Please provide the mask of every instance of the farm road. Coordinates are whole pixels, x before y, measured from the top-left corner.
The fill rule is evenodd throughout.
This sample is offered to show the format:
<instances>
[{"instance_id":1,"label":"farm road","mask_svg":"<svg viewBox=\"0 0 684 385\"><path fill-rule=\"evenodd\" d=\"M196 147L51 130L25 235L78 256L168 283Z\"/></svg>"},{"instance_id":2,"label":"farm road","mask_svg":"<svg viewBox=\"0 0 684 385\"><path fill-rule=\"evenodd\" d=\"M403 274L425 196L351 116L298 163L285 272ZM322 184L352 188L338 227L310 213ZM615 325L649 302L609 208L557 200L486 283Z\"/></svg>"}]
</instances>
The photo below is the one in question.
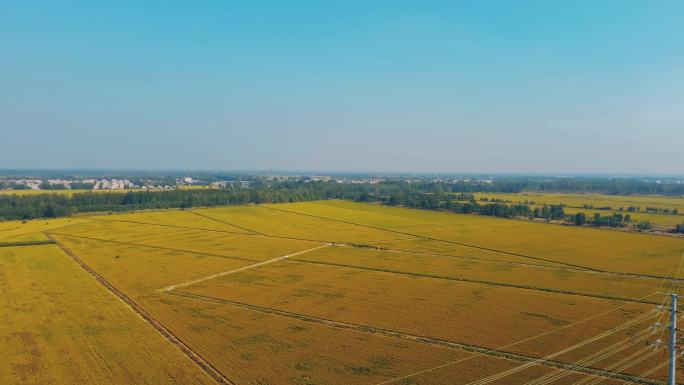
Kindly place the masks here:
<instances>
[{"instance_id":1,"label":"farm road","mask_svg":"<svg viewBox=\"0 0 684 385\"><path fill-rule=\"evenodd\" d=\"M308 253L333 245L329 243L297 252L273 258L268 260L255 263L235 269L214 274L183 282L168 286L161 289L159 291L168 293L176 289L185 287L202 282L213 279L244 271L269 264L307 253Z\"/></svg>"}]
</instances>

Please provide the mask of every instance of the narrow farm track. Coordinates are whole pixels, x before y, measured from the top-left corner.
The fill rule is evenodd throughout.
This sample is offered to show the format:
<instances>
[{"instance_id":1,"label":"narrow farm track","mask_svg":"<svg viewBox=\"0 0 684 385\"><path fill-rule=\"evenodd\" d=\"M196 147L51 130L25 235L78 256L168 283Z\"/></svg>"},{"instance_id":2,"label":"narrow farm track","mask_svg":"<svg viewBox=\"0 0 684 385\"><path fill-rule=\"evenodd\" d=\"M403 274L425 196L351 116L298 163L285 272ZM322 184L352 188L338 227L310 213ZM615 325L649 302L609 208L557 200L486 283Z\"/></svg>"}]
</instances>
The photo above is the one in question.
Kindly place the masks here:
<instances>
[{"instance_id":1,"label":"narrow farm track","mask_svg":"<svg viewBox=\"0 0 684 385\"><path fill-rule=\"evenodd\" d=\"M628 381L641 384L662 385L659 381L623 373L588 367L583 367L559 361L541 359L537 357L519 354L468 344L460 343L428 337L415 335L369 326L349 323L271 308L254 305L175 290L165 292L165 294L202 301L230 305L236 307L311 323L315 323L332 327L405 340L433 346L437 346L522 362L528 363L533 362L546 366L583 374L589 374L598 377Z\"/></svg>"},{"instance_id":2,"label":"narrow farm track","mask_svg":"<svg viewBox=\"0 0 684 385\"><path fill-rule=\"evenodd\" d=\"M290 261L304 263L331 266L343 268L362 270L385 273L416 277L481 284L491 286L508 287L518 289L553 293L558 294L593 298L625 302L651 304L659 305L659 302L624 297L605 295L597 293L578 292L566 290L561 290L541 287L528 285L522 285L492 281L473 279L461 277L418 273L378 268L329 262L298 259L290 259Z\"/></svg>"},{"instance_id":3,"label":"narrow farm track","mask_svg":"<svg viewBox=\"0 0 684 385\"><path fill-rule=\"evenodd\" d=\"M146 322L152 326L162 337L175 346L199 367L203 371L219 384L230 385L236 385L197 352L190 347L163 325L155 319L134 301L117 289L103 277L94 270L57 239L53 238L49 232L43 232L49 240L53 240L56 244L65 254L69 256L80 266L91 275L110 292L118 298Z\"/></svg>"},{"instance_id":4,"label":"narrow farm track","mask_svg":"<svg viewBox=\"0 0 684 385\"><path fill-rule=\"evenodd\" d=\"M330 221L337 222L389 232L429 240L462 246L482 250L541 261L549 263L558 264L578 269L606 273L628 276L662 279L666 279L678 281L684 280L684 278L679 278L642 274L619 272L594 268L581 265L571 264L523 254L501 250L488 248L481 246L457 242L410 233L374 226L352 222L331 218L281 209L261 205L257 205L256 207L293 214L316 218Z\"/></svg>"},{"instance_id":5,"label":"narrow farm track","mask_svg":"<svg viewBox=\"0 0 684 385\"><path fill-rule=\"evenodd\" d=\"M218 273L175 284L163 288L158 291L168 292L202 282L213 279L241 272L276 262L324 248L331 246L331 243L319 246L273 258L265 261L261 261L245 266L231 270Z\"/></svg>"}]
</instances>

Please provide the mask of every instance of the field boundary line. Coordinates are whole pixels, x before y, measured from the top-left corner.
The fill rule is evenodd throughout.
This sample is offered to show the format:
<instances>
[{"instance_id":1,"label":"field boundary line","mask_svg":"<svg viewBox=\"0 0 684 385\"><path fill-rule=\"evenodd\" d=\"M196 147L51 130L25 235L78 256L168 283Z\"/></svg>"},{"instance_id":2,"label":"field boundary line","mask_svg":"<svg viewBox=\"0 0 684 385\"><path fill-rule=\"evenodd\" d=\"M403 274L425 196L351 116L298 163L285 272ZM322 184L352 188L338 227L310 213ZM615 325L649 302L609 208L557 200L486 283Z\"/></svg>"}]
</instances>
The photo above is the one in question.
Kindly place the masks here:
<instances>
[{"instance_id":1,"label":"field boundary line","mask_svg":"<svg viewBox=\"0 0 684 385\"><path fill-rule=\"evenodd\" d=\"M558 266L484 258L472 256L466 256L428 251L420 251L388 248L371 245L370 249L378 251L424 255L433 255L452 258L481 261L487 263L495 263L563 270L600 274L632 277L643 279L653 279L684 280L683 278L638 274L595 269L591 270L580 268L568 267L565 264L553 262ZM354 247L354 245L349 243L340 243L331 241L275 236L262 233L261 234L232 232L228 231L213 229L208 229L162 224L158 224L136 221L129 221L114 219L96 219L94 221L131 223L141 225L147 224L156 226L178 228L199 231L205 231L231 234L245 236L260 236L277 239L292 240L320 243L330 243L337 246L345 246ZM238 260L251 261L257 261L247 258L211 253L203 253L190 250L171 248L140 243L111 240L107 239L68 234L51 231L51 233L59 235L93 240L98 241L117 243L126 245L146 247L183 252L193 254L230 258ZM64 227L81 225L79 224L72 224Z\"/></svg>"},{"instance_id":2,"label":"field boundary line","mask_svg":"<svg viewBox=\"0 0 684 385\"><path fill-rule=\"evenodd\" d=\"M465 256L443 253L427 251L419 251L387 248L383 248L378 250L388 252L412 254L439 256L447 258L462 259L480 261L484 263L499 264L505 264L552 270L561 270L585 273L588 274L626 276L633 278L663 280L675 281L684 280L684 278L661 276L644 275L631 273L627 273L603 270L591 270L559 266L546 265L523 262L509 261L494 259L490 259L471 256Z\"/></svg>"},{"instance_id":3,"label":"field boundary line","mask_svg":"<svg viewBox=\"0 0 684 385\"><path fill-rule=\"evenodd\" d=\"M244 236L263 237L287 240L291 240L321 243L336 243L330 241L317 239L313 239L292 237L271 235L263 233L248 233L225 230L201 228L175 225L164 224L135 221L115 219L104 219L87 217L94 221L105 222L115 222L130 223L140 225L146 225L162 227L168 227L188 230L221 233L230 234L238 236Z\"/></svg>"},{"instance_id":4,"label":"field boundary line","mask_svg":"<svg viewBox=\"0 0 684 385\"><path fill-rule=\"evenodd\" d=\"M590 267L549 260L544 258L526 255L524 254L489 248L481 246L436 238L410 233L369 225L342 220L310 214L293 211L261 205L257 205L257 207L299 215L311 217L330 221L337 222L384 231L409 236L435 241L447 243L465 247L505 254L519 257L540 260L546 262L558 264L589 270L597 270Z\"/></svg>"},{"instance_id":5,"label":"field boundary line","mask_svg":"<svg viewBox=\"0 0 684 385\"><path fill-rule=\"evenodd\" d=\"M26 247L31 246L52 245L56 243L56 242L52 240L48 239L46 240L21 241L14 241L0 242L0 247Z\"/></svg>"},{"instance_id":6,"label":"field boundary line","mask_svg":"<svg viewBox=\"0 0 684 385\"><path fill-rule=\"evenodd\" d=\"M542 261L561 266L546 265L530 263L499 260L468 256L463 256L425 251L404 250L379 247L372 248L381 251L398 252L431 255L438 255L448 257L483 261L489 263L497 263L517 264L525 266L534 266L590 272L601 274L615 275L640 278L666 279L676 281L684 281L684 278L644 274L640 274L583 267L549 260L541 259ZM235 232L226 230L210 229L184 226L115 219L107 219L83 216L93 221L106 222L117 222L166 227L198 231L202 231L231 234L239 236L260 236L278 239L303 241L321 243L332 243L338 245L343 245L343 243L326 240L313 239L279 236L262 233L251 233ZM364 227L368 227L391 232L396 231L387 229L322 217L313 216L317 218L351 224ZM264 206L255 206L299 215L310 216L312 215ZM450 241L430 238L414 234L415 238L433 240L442 242L453 243ZM60 229L68 227L80 225L84 223L77 223L58 227ZM499 251L502 253L516 255L503 251ZM159 247L157 246L152 246L146 245L150 247ZM142 246L145 244L137 244Z\"/></svg>"},{"instance_id":7,"label":"field boundary line","mask_svg":"<svg viewBox=\"0 0 684 385\"><path fill-rule=\"evenodd\" d=\"M435 274L427 274L407 272L397 270L377 268L323 261L298 259L290 258L291 261L340 267L373 271L412 276L457 281L497 286L501 286L570 295L576 295L608 300L613 300L627 302L635 302L649 304L656 304L656 302L646 301L638 301L628 298L590 293L584 293L550 289L540 287L501 283L494 281L479 280L466 278L446 276ZM219 258L224 258L257 263L264 262L259 260L212 253L198 252L190 250L171 248L140 243L112 240L53 232L52 234L60 236L78 239L85 239L100 242L105 242L124 245L151 248L204 256L211 256ZM484 260L491 263L507 263L525 266L537 267L545 269L566 270L571 270L584 273L601 274L611 274L608 273L558 267L501 261L491 261ZM404 253L424 254L423 252L419 252L392 250L386 250L395 252ZM469 257L464 257L427 253L448 257L469 259ZM349 247L353 247L345 244L331 244L328 246ZM652 277L639 277L643 279L649 279ZM291 258L296 255L290 255ZM479 258L473 258L479 260Z\"/></svg>"},{"instance_id":8,"label":"field boundary line","mask_svg":"<svg viewBox=\"0 0 684 385\"><path fill-rule=\"evenodd\" d=\"M299 215L306 216L330 221L343 223L380 230L424 239L467 247L509 255L525 258L533 259L583 270L629 276L654 278L657 279L668 279L678 281L684 280L684 278L667 277L655 275L643 274L638 274L626 272L621 272L594 268L590 267L551 260L508 251L488 248L480 246L463 243L436 238L379 227L331 218L293 211L262 205L257 205L257 207Z\"/></svg>"},{"instance_id":9,"label":"field boundary line","mask_svg":"<svg viewBox=\"0 0 684 385\"><path fill-rule=\"evenodd\" d=\"M210 220L224 225L228 225L234 227L256 234L261 235L267 235L253 229L238 225L231 223L221 219L211 217L204 214L199 213L193 210L189 210L189 212L200 217L202 217Z\"/></svg>"},{"instance_id":10,"label":"field boundary line","mask_svg":"<svg viewBox=\"0 0 684 385\"><path fill-rule=\"evenodd\" d=\"M618 372L605 371L597 368L585 367L578 368L571 364L559 361L542 359L537 357L474 345L399 332L375 327L344 322L266 307L181 291L170 291L165 294L196 300L229 305L236 307L311 323L320 324L341 329L351 330L364 333L399 339L435 346L475 353L475 355L466 358L472 358L482 355L490 356L528 363L532 362L543 365L584 374L589 374L606 378L618 379L652 385L662 385L661 382Z\"/></svg>"},{"instance_id":11,"label":"field boundary line","mask_svg":"<svg viewBox=\"0 0 684 385\"><path fill-rule=\"evenodd\" d=\"M115 287L101 275L94 270L68 248L48 232L43 232L47 237L55 242L58 247L110 292L120 300L157 331L162 337L173 345L183 353L201 369L206 374L218 383L226 385L235 385L235 384L197 352L187 345L171 331L145 311L143 308Z\"/></svg>"},{"instance_id":12,"label":"field boundary line","mask_svg":"<svg viewBox=\"0 0 684 385\"><path fill-rule=\"evenodd\" d=\"M555 266L521 262L509 261L483 258L471 256L465 256L443 253L427 251L420 251L371 247L372 250L383 252L438 256L448 258L478 261L491 264L504 264L554 270L563 270L603 275L608 275L627 276L642 279L656 279L679 280L684 280L684 278L675 278L632 274L608 271L590 270L573 268L561 266ZM186 249L181 249L135 242L121 241L110 239L91 237L51 231L52 234L70 238L84 239L101 242L106 242L124 245L143 247L180 252L190 254L232 259L251 262L260 262L258 260L236 256L227 255L209 252L202 252ZM345 247L356 247L351 244L308 240L312 242L323 243L330 243L334 246ZM268 235L262 235L265 237L273 237ZM253 235L251 234L245 234L239 233L243 235ZM136 222L138 225L143 223Z\"/></svg>"},{"instance_id":13,"label":"field boundary line","mask_svg":"<svg viewBox=\"0 0 684 385\"><path fill-rule=\"evenodd\" d=\"M211 229L194 227L177 225L156 223L137 221L121 219L110 219L91 217L85 217L91 220L98 222L116 222L155 226L162 227L168 227L181 229L206 231L224 233L238 235L255 235L257 234L226 230L222 229Z\"/></svg>"},{"instance_id":14,"label":"field boundary line","mask_svg":"<svg viewBox=\"0 0 684 385\"><path fill-rule=\"evenodd\" d=\"M290 258L296 256L315 251L333 245L329 243L297 252L254 263L249 265L234 269L186 281L171 285L157 290L161 292L170 292L176 289L185 287L209 280L248 270Z\"/></svg>"},{"instance_id":15,"label":"field boundary line","mask_svg":"<svg viewBox=\"0 0 684 385\"><path fill-rule=\"evenodd\" d=\"M656 302L630 298L606 295L595 293L588 293L576 292L568 290L559 290L535 286L506 283L452 276L448 276L436 274L429 274L409 272L389 269L369 267L331 262L320 261L299 259L290 259L290 261L296 262L329 266L361 270L423 278L436 279L494 286L508 287L518 289L545 292L563 295L569 295L624 302L650 304L660 304Z\"/></svg>"},{"instance_id":16,"label":"field boundary line","mask_svg":"<svg viewBox=\"0 0 684 385\"><path fill-rule=\"evenodd\" d=\"M252 259L235 256L226 255L207 252L199 252L191 250L172 248L141 243L129 242L90 237L85 236L60 233L53 233L52 234L64 237L80 239L85 239L99 242L112 243L130 246L134 246L158 249L203 256L209 256L221 258L232 259L250 262L259 262L259 260Z\"/></svg>"}]
</instances>

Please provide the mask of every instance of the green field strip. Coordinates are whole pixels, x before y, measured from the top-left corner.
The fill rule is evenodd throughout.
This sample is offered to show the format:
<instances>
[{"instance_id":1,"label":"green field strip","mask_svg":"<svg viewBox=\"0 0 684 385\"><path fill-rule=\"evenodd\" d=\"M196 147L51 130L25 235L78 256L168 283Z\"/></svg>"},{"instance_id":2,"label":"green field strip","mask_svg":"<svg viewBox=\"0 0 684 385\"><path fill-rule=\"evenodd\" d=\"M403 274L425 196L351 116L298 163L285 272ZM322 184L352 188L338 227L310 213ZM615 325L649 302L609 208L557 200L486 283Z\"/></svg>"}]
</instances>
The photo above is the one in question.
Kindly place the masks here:
<instances>
[{"instance_id":1,"label":"green field strip","mask_svg":"<svg viewBox=\"0 0 684 385\"><path fill-rule=\"evenodd\" d=\"M46 240L22 241L18 241L0 242L0 247L22 247L29 246L50 245L55 244L57 243L53 240L48 239Z\"/></svg>"}]
</instances>

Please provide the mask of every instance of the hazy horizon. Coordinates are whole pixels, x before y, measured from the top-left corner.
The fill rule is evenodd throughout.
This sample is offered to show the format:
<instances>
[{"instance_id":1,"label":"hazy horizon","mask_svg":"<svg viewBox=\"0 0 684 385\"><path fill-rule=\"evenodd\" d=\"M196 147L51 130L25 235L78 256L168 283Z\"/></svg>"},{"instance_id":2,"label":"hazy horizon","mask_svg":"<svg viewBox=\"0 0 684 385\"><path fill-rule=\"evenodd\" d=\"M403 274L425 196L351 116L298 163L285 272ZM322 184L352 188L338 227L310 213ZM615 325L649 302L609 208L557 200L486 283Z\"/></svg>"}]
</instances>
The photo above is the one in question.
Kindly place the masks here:
<instances>
[{"instance_id":1,"label":"hazy horizon","mask_svg":"<svg viewBox=\"0 0 684 385\"><path fill-rule=\"evenodd\" d=\"M683 3L675 1L535 2L431 2L419 5L402 2L167 2L69 3L9 1L0 15L0 45L4 65L0 75L0 169L257 170L358 173L593 174L682 175L684 160L684 44Z\"/></svg>"}]
</instances>

